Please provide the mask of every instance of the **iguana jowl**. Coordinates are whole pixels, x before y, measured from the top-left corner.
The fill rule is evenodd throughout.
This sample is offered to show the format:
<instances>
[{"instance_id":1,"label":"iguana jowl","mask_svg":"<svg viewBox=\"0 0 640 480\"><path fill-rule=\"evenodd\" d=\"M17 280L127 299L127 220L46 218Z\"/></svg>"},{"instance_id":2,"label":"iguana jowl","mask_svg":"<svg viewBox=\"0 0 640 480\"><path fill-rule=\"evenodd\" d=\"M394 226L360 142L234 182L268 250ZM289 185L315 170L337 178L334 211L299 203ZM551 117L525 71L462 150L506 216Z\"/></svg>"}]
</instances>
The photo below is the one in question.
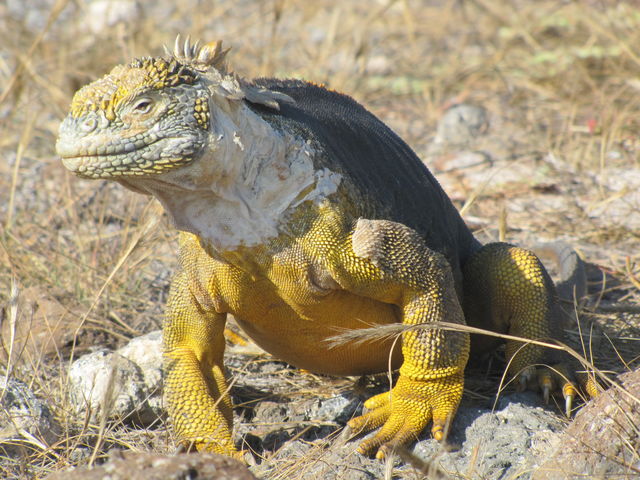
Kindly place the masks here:
<instances>
[{"instance_id":1,"label":"iguana jowl","mask_svg":"<svg viewBox=\"0 0 640 480\"><path fill-rule=\"evenodd\" d=\"M431 421L434 438L442 439L446 423L455 413L463 392L463 373L471 344L467 333L438 329L414 329L404 332L401 343L380 339L331 347L326 340L345 330L399 322L409 325L440 321L471 325L530 338L553 338L557 311L554 287L541 263L531 252L503 243L480 246L430 171L398 136L350 97L302 81L269 79L243 80L227 71L220 43L202 46L176 43L176 50L164 57L139 59L78 90L61 128L56 148L67 168L81 177L114 180L137 192L155 195L180 231L180 268L172 283L164 328L167 406L180 439L199 448L237 456L232 437L232 411L223 365L225 319L231 312L248 335L269 352L297 366L325 374L354 375L385 371L390 363L401 372L390 394L376 395L364 404L371 411L348 422L353 430L381 430L360 444L360 452L382 457L393 444L412 442ZM561 388L569 405L576 391L571 379L573 371L550 351L516 342L507 343L511 371L523 384L540 385L545 393ZM568 380L550 370L533 368L533 364L552 363ZM493 340L478 340L479 347L494 348Z\"/></svg>"}]
</instances>

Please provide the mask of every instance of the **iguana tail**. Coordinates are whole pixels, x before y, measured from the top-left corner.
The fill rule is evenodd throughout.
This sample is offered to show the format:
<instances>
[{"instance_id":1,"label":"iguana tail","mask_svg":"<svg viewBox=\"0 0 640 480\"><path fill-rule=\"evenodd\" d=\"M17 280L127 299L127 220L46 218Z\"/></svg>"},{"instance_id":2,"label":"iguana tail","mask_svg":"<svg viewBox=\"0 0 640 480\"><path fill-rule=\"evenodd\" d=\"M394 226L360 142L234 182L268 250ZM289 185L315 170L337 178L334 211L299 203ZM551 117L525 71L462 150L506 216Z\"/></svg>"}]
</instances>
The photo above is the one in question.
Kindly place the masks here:
<instances>
[{"instance_id":1,"label":"iguana tail","mask_svg":"<svg viewBox=\"0 0 640 480\"><path fill-rule=\"evenodd\" d=\"M580 302L587 294L587 287L586 268L584 262L576 251L569 244L559 241L554 242L542 243L534 246L532 249L535 254L540 257L547 268L550 272L557 271L558 273L555 282L557 292L560 299L571 302L575 301ZM554 266L549 264L549 260L555 264L555 268L550 268Z\"/></svg>"}]
</instances>

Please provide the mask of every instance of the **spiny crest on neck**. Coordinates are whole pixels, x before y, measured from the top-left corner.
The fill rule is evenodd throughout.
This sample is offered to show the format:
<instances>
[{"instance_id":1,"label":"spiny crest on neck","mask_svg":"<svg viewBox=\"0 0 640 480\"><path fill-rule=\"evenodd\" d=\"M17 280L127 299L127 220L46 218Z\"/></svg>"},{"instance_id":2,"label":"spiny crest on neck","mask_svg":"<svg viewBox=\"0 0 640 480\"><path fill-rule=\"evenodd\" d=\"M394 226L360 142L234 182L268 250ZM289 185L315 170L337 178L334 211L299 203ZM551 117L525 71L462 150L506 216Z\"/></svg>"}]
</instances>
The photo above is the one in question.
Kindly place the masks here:
<instances>
[{"instance_id":1,"label":"spiny crest on neck","mask_svg":"<svg viewBox=\"0 0 640 480\"><path fill-rule=\"evenodd\" d=\"M203 72L207 71L212 68L216 70L221 76L229 75L226 57L231 48L222 49L222 41L209 42L201 46L199 40L192 44L189 35L182 44L181 40L181 36L178 34L175 41L173 52L164 45L164 50L168 57L172 58L184 65L188 65L197 70Z\"/></svg>"},{"instance_id":2,"label":"spiny crest on neck","mask_svg":"<svg viewBox=\"0 0 640 480\"><path fill-rule=\"evenodd\" d=\"M285 94L259 87L243 78L238 76L229 70L226 57L231 48L222 49L222 41L210 42L201 46L197 40L193 45L188 36L184 43L181 43L180 35L177 35L172 53L165 45L165 53L174 59L207 75L214 87L215 93L227 98L237 100L245 99L252 103L262 105L276 110L280 110L280 103L295 103L293 99Z\"/></svg>"},{"instance_id":3,"label":"spiny crest on neck","mask_svg":"<svg viewBox=\"0 0 640 480\"><path fill-rule=\"evenodd\" d=\"M78 118L90 112L102 111L110 122L116 118L116 109L123 100L151 90L161 90L182 85L190 85L196 83L200 78L205 77L212 93L233 100L245 99L250 102L263 105L278 110L280 102L293 103L292 99L286 95L258 87L228 71L226 59L229 49L222 49L222 41L212 42L202 45L197 42L192 44L188 36L183 44L178 35L172 52L165 47L166 57L146 57L135 60L128 65L117 65L110 73L79 90L74 96L71 106L71 116Z\"/></svg>"}]
</instances>

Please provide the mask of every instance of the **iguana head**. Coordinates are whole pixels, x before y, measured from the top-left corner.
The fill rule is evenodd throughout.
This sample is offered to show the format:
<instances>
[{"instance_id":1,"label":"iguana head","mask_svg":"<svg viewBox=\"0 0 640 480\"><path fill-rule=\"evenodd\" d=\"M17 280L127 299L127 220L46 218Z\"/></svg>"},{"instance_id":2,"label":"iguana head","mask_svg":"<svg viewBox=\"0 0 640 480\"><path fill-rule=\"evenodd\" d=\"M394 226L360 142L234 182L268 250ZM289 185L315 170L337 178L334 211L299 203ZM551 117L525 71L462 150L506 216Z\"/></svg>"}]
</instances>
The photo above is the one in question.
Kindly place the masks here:
<instances>
[{"instance_id":1,"label":"iguana head","mask_svg":"<svg viewBox=\"0 0 640 480\"><path fill-rule=\"evenodd\" d=\"M227 50L221 50L221 41L201 46L191 45L188 39L182 45L178 36L174 50L163 57L138 59L127 65L117 66L106 76L82 88L74 95L69 114L60 127L56 149L66 167L79 176L97 179L119 179L154 176L186 166L195 160L211 140L211 109L217 98L236 102L245 99L278 108L277 100L283 99L274 92L266 92L245 82L226 71L225 58Z\"/></svg>"}]
</instances>

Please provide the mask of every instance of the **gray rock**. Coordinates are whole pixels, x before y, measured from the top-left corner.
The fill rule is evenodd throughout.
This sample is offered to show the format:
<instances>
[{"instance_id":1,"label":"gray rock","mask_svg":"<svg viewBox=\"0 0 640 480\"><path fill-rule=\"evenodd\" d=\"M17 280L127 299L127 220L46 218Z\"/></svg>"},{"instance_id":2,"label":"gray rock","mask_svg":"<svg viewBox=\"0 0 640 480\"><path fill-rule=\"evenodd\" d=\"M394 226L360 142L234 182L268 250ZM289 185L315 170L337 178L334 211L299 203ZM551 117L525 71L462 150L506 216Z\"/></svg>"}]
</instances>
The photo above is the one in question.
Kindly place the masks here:
<instances>
[{"instance_id":1,"label":"gray rock","mask_svg":"<svg viewBox=\"0 0 640 480\"><path fill-rule=\"evenodd\" d=\"M121 420L148 426L155 422L161 416L162 364L162 355L161 350L162 336L159 330L134 339L116 352L103 349L81 357L72 364L69 373L70 398L77 413L83 415L90 410L91 422L99 422L105 415L112 420Z\"/></svg>"},{"instance_id":2,"label":"gray rock","mask_svg":"<svg viewBox=\"0 0 640 480\"><path fill-rule=\"evenodd\" d=\"M326 398L320 398L309 401L292 403L288 402L260 401L255 408L253 421L258 423L263 422L280 423L294 421L303 421L317 423L330 423L337 426L345 424L354 414L360 405L358 398L351 395L343 395Z\"/></svg>"},{"instance_id":3,"label":"gray rock","mask_svg":"<svg viewBox=\"0 0 640 480\"><path fill-rule=\"evenodd\" d=\"M461 406L452 427L447 446L430 438L421 440L411 448L412 457L423 466L428 465L431 472L439 472L457 478L484 480L513 478L528 479L531 471L537 464L537 459L555 445L563 422L552 412L530 404L539 402L534 394L513 394L505 397L494 412L484 408ZM266 478L288 478L295 473L294 478L309 478L326 479L345 478L361 480L383 478L385 470L389 469L396 479L416 479L416 467L410 463L390 461L386 463L359 455L356 451L361 438L350 440L343 435L336 439L331 434L313 441L308 438L294 439L283 444L265 465L254 467L255 473Z\"/></svg>"},{"instance_id":4,"label":"gray rock","mask_svg":"<svg viewBox=\"0 0 640 480\"><path fill-rule=\"evenodd\" d=\"M56 441L60 432L60 428L53 416L47 403L35 395L24 382L11 378L7 379L3 374L0 378L0 455L11 457L17 456L25 452L25 447L35 448L44 450Z\"/></svg>"},{"instance_id":5,"label":"gray rock","mask_svg":"<svg viewBox=\"0 0 640 480\"><path fill-rule=\"evenodd\" d=\"M80 467L70 471L58 472L48 476L46 480L183 480L188 479L209 480L253 480L257 479L245 466L238 461L218 454L208 453L197 453L173 455L127 451L127 452L117 451L111 451L108 462L94 468Z\"/></svg>"},{"instance_id":6,"label":"gray rock","mask_svg":"<svg viewBox=\"0 0 640 480\"><path fill-rule=\"evenodd\" d=\"M334 443L319 441L313 444L300 440L286 443L269 462L270 469L258 467L254 468L255 473L262 478L305 478L321 480L347 479L352 480L371 480L384 478L385 463L362 456L355 451L358 444L354 442L346 442L339 440Z\"/></svg>"},{"instance_id":7,"label":"gray rock","mask_svg":"<svg viewBox=\"0 0 640 480\"><path fill-rule=\"evenodd\" d=\"M84 416L90 410L90 422L97 423L105 416L125 420L129 418L136 410L144 396L139 387L143 380L142 372L134 363L123 357L105 349L102 349L77 359L72 365L69 372L70 398L77 414Z\"/></svg>"},{"instance_id":8,"label":"gray rock","mask_svg":"<svg viewBox=\"0 0 640 480\"><path fill-rule=\"evenodd\" d=\"M489 127L489 121L487 111L483 108L478 106L467 104L456 104L446 110L438 124L437 131L434 141L434 145L444 145L459 146L466 145L482 134L486 133Z\"/></svg>"},{"instance_id":9,"label":"gray rock","mask_svg":"<svg viewBox=\"0 0 640 480\"><path fill-rule=\"evenodd\" d=\"M533 475L534 480L544 480L590 478L623 479L640 478L640 435L638 427L640 422L640 368L636 370L622 375L617 379L622 389L613 387L599 395L579 412L559 440L556 449L546 457L544 463Z\"/></svg>"},{"instance_id":10,"label":"gray rock","mask_svg":"<svg viewBox=\"0 0 640 480\"><path fill-rule=\"evenodd\" d=\"M253 421L256 423L266 423L279 424L287 422L291 420L300 420L301 415L285 403L270 401L266 400L258 403L255 408Z\"/></svg>"},{"instance_id":11,"label":"gray rock","mask_svg":"<svg viewBox=\"0 0 640 480\"><path fill-rule=\"evenodd\" d=\"M321 422L335 422L338 424L345 424L351 418L352 418L358 409L360 402L357 397L350 394L342 394L340 395L324 399L318 399L315 403L311 405L308 411L308 416L310 420L315 420Z\"/></svg>"},{"instance_id":12,"label":"gray rock","mask_svg":"<svg viewBox=\"0 0 640 480\"><path fill-rule=\"evenodd\" d=\"M143 377L145 397L145 401L151 412L151 416L148 420L155 420L162 410L162 393L163 371L162 367L163 363L162 352L162 331L158 330L133 339L127 344L117 351L118 354L130 360L140 368Z\"/></svg>"},{"instance_id":13,"label":"gray rock","mask_svg":"<svg viewBox=\"0 0 640 480\"><path fill-rule=\"evenodd\" d=\"M435 463L442 471L465 478L481 480L515 478L524 479L529 478L529 473L537 461L537 455L550 449L562 426L562 421L554 413L539 406L540 402L535 393L504 395L498 403L495 411L474 407L461 407L452 425L449 443L460 448L452 450L447 449L433 439L429 439L418 442L413 450L414 454L425 461Z\"/></svg>"},{"instance_id":14,"label":"gray rock","mask_svg":"<svg viewBox=\"0 0 640 480\"><path fill-rule=\"evenodd\" d=\"M387 470L394 479L413 479L427 473L422 467L429 464L431 471L443 472L453 478L486 479L530 478L530 472L539 465L539 460L556 445L564 423L556 410L543 408L541 398L536 393L530 392L505 394L500 397L494 410L486 406L463 402L456 416L446 445L433 440L427 430L408 452L423 466L415 466L409 461L383 462L360 455L355 451L364 437L351 439L340 433L340 428L349 418L360 413L363 398L380 391L378 386L360 398L350 389L326 398L306 398L286 397L292 387L287 388L282 364L273 362L282 375L271 377L272 384L268 390L283 392L273 400L263 400L256 403L250 421L239 422L240 434L259 454L255 461L262 462L251 468L260 478L309 478L326 479L345 478L361 480L384 477ZM260 362L260 370L270 372L269 362ZM317 381L331 381L318 377ZM245 378L242 382L250 382L250 378Z\"/></svg>"}]
</instances>

